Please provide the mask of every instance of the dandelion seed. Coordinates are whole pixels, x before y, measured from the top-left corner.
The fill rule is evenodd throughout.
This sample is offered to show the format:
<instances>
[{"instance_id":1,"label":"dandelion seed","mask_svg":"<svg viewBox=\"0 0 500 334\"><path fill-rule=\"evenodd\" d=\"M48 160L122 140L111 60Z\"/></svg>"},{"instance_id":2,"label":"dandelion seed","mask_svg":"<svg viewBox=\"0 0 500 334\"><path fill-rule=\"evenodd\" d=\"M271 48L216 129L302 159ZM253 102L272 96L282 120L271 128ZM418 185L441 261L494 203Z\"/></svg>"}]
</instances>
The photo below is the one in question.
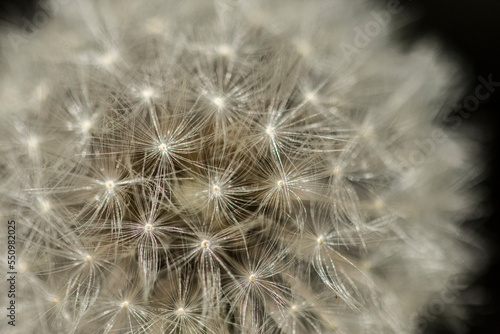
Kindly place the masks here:
<instances>
[{"instance_id":1,"label":"dandelion seed","mask_svg":"<svg viewBox=\"0 0 500 334\"><path fill-rule=\"evenodd\" d=\"M114 181L109 180L105 182L105 185L108 190L108 191L112 192L115 187L115 185Z\"/></svg>"},{"instance_id":2,"label":"dandelion seed","mask_svg":"<svg viewBox=\"0 0 500 334\"><path fill-rule=\"evenodd\" d=\"M296 41L295 44L296 49L299 54L305 57L309 56L312 52L312 48L309 43L303 40L298 40L300 41Z\"/></svg>"},{"instance_id":3,"label":"dandelion seed","mask_svg":"<svg viewBox=\"0 0 500 334\"><path fill-rule=\"evenodd\" d=\"M252 283L256 281L256 275L252 274L249 276L249 281L252 282Z\"/></svg>"},{"instance_id":4,"label":"dandelion seed","mask_svg":"<svg viewBox=\"0 0 500 334\"><path fill-rule=\"evenodd\" d=\"M306 91L304 95L306 101L311 101L309 102L315 103L317 102L317 98L316 93L310 91Z\"/></svg>"},{"instance_id":5,"label":"dandelion seed","mask_svg":"<svg viewBox=\"0 0 500 334\"><path fill-rule=\"evenodd\" d=\"M332 174L335 176L340 176L342 173L342 168L341 168L337 166L335 166L332 171Z\"/></svg>"},{"instance_id":6,"label":"dandelion seed","mask_svg":"<svg viewBox=\"0 0 500 334\"><path fill-rule=\"evenodd\" d=\"M89 132L92 127L92 122L89 120L83 120L81 124L81 128L83 132Z\"/></svg>"},{"instance_id":7,"label":"dandelion seed","mask_svg":"<svg viewBox=\"0 0 500 334\"><path fill-rule=\"evenodd\" d=\"M212 102L220 109L224 108L225 104L224 99L220 97L216 97L212 99Z\"/></svg>"},{"instance_id":8,"label":"dandelion seed","mask_svg":"<svg viewBox=\"0 0 500 334\"><path fill-rule=\"evenodd\" d=\"M144 98L148 100L149 99L154 96L154 90L150 88L146 89L144 89L141 93L141 94Z\"/></svg>"},{"instance_id":9,"label":"dandelion seed","mask_svg":"<svg viewBox=\"0 0 500 334\"><path fill-rule=\"evenodd\" d=\"M49 94L49 89L46 84L42 83L36 86L34 93L35 97L35 98L40 101L44 101L47 97Z\"/></svg>"},{"instance_id":10,"label":"dandelion seed","mask_svg":"<svg viewBox=\"0 0 500 334\"><path fill-rule=\"evenodd\" d=\"M372 265L370 261L366 260L362 261L360 263L361 268L365 270L366 271L370 271L372 269Z\"/></svg>"},{"instance_id":11,"label":"dandelion seed","mask_svg":"<svg viewBox=\"0 0 500 334\"><path fill-rule=\"evenodd\" d=\"M110 67L118 58L118 52L113 50L99 56L98 60L102 65L106 67Z\"/></svg>"},{"instance_id":12,"label":"dandelion seed","mask_svg":"<svg viewBox=\"0 0 500 334\"><path fill-rule=\"evenodd\" d=\"M25 273L29 268L28 264L25 261L21 260L20 259L19 266L19 272L21 273Z\"/></svg>"},{"instance_id":13,"label":"dandelion seed","mask_svg":"<svg viewBox=\"0 0 500 334\"><path fill-rule=\"evenodd\" d=\"M27 146L30 151L33 151L38 149L39 143L38 139L35 137L29 137L26 142Z\"/></svg>"},{"instance_id":14,"label":"dandelion seed","mask_svg":"<svg viewBox=\"0 0 500 334\"><path fill-rule=\"evenodd\" d=\"M51 204L48 200L42 199L40 201L40 208L43 213L47 212L51 210Z\"/></svg>"},{"instance_id":15,"label":"dandelion seed","mask_svg":"<svg viewBox=\"0 0 500 334\"><path fill-rule=\"evenodd\" d=\"M125 309L129 308L130 304L129 305L129 301L123 301L120 306L122 307L120 308L125 308Z\"/></svg>"},{"instance_id":16,"label":"dandelion seed","mask_svg":"<svg viewBox=\"0 0 500 334\"><path fill-rule=\"evenodd\" d=\"M168 145L164 143L161 143L158 147L159 151L164 152L162 153L167 153L168 149Z\"/></svg>"},{"instance_id":17,"label":"dandelion seed","mask_svg":"<svg viewBox=\"0 0 500 334\"><path fill-rule=\"evenodd\" d=\"M229 58L232 57L234 52L231 46L227 44L222 44L218 46L217 51L221 56Z\"/></svg>"},{"instance_id":18,"label":"dandelion seed","mask_svg":"<svg viewBox=\"0 0 500 334\"><path fill-rule=\"evenodd\" d=\"M275 129L272 127L268 127L266 128L266 132L270 137L274 137L275 133Z\"/></svg>"},{"instance_id":19,"label":"dandelion seed","mask_svg":"<svg viewBox=\"0 0 500 334\"><path fill-rule=\"evenodd\" d=\"M148 224L145 225L144 228L146 232L151 232L153 229L153 225L148 223Z\"/></svg>"},{"instance_id":20,"label":"dandelion seed","mask_svg":"<svg viewBox=\"0 0 500 334\"><path fill-rule=\"evenodd\" d=\"M373 126L369 125L366 125L361 131L361 137L365 139L372 139L375 133L374 130Z\"/></svg>"},{"instance_id":21,"label":"dandelion seed","mask_svg":"<svg viewBox=\"0 0 500 334\"><path fill-rule=\"evenodd\" d=\"M384 201L378 198L374 201L373 205L376 210L379 210L383 208L384 206Z\"/></svg>"},{"instance_id":22,"label":"dandelion seed","mask_svg":"<svg viewBox=\"0 0 500 334\"><path fill-rule=\"evenodd\" d=\"M177 309L177 316L181 317L185 315L186 313L184 309L185 308L181 308Z\"/></svg>"}]
</instances>

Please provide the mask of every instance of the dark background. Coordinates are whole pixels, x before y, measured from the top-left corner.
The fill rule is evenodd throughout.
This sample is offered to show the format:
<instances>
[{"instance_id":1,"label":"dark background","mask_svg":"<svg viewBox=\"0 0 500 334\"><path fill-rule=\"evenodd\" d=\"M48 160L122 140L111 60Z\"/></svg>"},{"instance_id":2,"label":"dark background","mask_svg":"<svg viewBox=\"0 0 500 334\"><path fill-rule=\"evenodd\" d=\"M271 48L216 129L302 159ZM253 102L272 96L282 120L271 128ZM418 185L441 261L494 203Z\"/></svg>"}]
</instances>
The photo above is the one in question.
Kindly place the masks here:
<instances>
[{"instance_id":1,"label":"dark background","mask_svg":"<svg viewBox=\"0 0 500 334\"><path fill-rule=\"evenodd\" d=\"M410 15L415 18L400 31L400 37L408 43L429 35L437 36L448 49L457 54L469 69L468 75L469 89L466 95L474 95L474 89L478 83L477 76L487 78L491 75L494 82L500 82L500 0L400 0L405 10L403 15ZM466 333L500 334L500 215L500 152L499 148L500 138L499 116L500 108L500 88L463 122L477 127L481 133L480 140L487 166L483 181L479 186L486 190L487 198L484 203L485 217L470 223L479 232L493 251L490 264L474 282L473 286L462 292L463 303L472 305L466 306L470 314L462 327ZM16 0L14 1L3 1L0 5L0 21L20 24L22 17L31 18L35 7L35 0ZM449 334L458 332L457 329L448 328L439 316L432 323L428 323L424 333L429 334L445 333ZM467 296L480 295L485 299L483 305L475 307L473 298L469 304ZM383 3L387 0L372 0Z\"/></svg>"}]
</instances>

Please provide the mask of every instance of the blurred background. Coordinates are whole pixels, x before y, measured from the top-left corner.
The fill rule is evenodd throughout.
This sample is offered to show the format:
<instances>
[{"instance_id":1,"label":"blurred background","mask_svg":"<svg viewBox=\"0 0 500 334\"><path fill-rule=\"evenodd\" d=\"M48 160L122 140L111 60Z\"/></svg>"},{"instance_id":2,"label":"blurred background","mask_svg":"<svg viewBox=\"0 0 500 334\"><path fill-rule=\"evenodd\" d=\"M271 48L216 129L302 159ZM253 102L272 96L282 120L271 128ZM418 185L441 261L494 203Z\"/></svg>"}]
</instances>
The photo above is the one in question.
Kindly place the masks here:
<instances>
[{"instance_id":1,"label":"blurred background","mask_svg":"<svg viewBox=\"0 0 500 334\"><path fill-rule=\"evenodd\" d=\"M449 328L440 312L430 311L422 330L424 334L453 333L468 333L500 334L500 147L500 86L498 86L488 99L481 101L481 105L467 117L462 116L464 129L476 129L467 134L477 138L481 143L487 167L483 178L478 186L484 189L487 197L484 203L485 216L468 224L483 237L487 245L493 252L490 263L476 279L471 287L461 292L460 300L469 311L469 315L459 328ZM430 35L437 36L445 47L457 56L457 60L463 63L469 70L466 74L468 86L466 96L475 94L475 87L481 83L480 78L500 83L500 0L399 0L404 9L404 21L408 16L413 18L399 30L399 36L406 43L410 44L419 39ZM22 25L24 20L32 17L37 5L35 0L5 0L0 3L0 25L13 24ZM371 0L384 6L388 0ZM456 108L455 113L460 114L464 109ZM478 298L483 301L482 305L477 304Z\"/></svg>"}]
</instances>

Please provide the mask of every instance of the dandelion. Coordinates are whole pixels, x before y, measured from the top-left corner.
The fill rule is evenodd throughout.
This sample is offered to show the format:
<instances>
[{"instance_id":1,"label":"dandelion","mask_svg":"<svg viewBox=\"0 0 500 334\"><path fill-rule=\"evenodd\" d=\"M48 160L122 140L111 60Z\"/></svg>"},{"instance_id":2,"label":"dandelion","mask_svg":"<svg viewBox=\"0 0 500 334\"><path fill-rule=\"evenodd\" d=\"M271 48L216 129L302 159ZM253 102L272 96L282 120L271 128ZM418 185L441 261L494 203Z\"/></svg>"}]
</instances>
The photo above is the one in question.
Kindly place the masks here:
<instances>
[{"instance_id":1,"label":"dandelion","mask_svg":"<svg viewBox=\"0 0 500 334\"><path fill-rule=\"evenodd\" d=\"M468 150L475 144L446 130L440 123L456 94L451 89L456 80L454 67L443 63L425 42L404 53L386 33L373 38L367 47L347 57L343 48L359 23L374 20L363 1L340 0L292 1L153 1L149 3L114 1L77 1L61 5L52 23L14 51L9 45L10 32L3 32L0 44L6 60L0 64L2 70L0 152L0 208L6 217L17 221L16 239L19 279L19 330L23 333L281 333L411 333L417 330L410 322L431 299L440 296L449 278L459 274L468 279L479 263L478 241L466 236L462 222L476 210L478 195L470 188L481 169ZM9 332L6 322L0 323L0 332ZM434 149L421 152L421 141ZM3 257L0 267L7 273L7 263ZM461 313L450 307L450 318ZM9 234L1 233L0 239L4 244Z\"/></svg>"}]
</instances>

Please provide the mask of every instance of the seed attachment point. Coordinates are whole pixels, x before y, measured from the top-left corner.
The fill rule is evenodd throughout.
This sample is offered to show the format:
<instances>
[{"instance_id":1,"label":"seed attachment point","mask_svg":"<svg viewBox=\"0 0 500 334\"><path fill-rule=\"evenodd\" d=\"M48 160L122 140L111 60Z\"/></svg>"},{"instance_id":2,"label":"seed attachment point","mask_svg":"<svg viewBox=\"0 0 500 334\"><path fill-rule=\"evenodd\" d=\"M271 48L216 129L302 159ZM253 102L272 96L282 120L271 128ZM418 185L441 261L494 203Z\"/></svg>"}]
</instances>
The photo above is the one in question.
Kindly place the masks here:
<instances>
[{"instance_id":1,"label":"seed attachment point","mask_svg":"<svg viewBox=\"0 0 500 334\"><path fill-rule=\"evenodd\" d=\"M220 97L216 97L212 99L212 102L220 109L224 107L225 103L224 104L224 99Z\"/></svg>"},{"instance_id":2,"label":"seed attachment point","mask_svg":"<svg viewBox=\"0 0 500 334\"><path fill-rule=\"evenodd\" d=\"M115 183L113 181L109 180L110 181L106 181L105 184L107 189L110 190L114 189L115 185Z\"/></svg>"},{"instance_id":3,"label":"seed attachment point","mask_svg":"<svg viewBox=\"0 0 500 334\"><path fill-rule=\"evenodd\" d=\"M162 143L158 146L158 150L164 153L168 151L168 145L164 143Z\"/></svg>"},{"instance_id":4,"label":"seed attachment point","mask_svg":"<svg viewBox=\"0 0 500 334\"><path fill-rule=\"evenodd\" d=\"M210 242L207 240L203 240L200 245L202 249L203 247L204 249L209 247L210 246Z\"/></svg>"},{"instance_id":5,"label":"seed attachment point","mask_svg":"<svg viewBox=\"0 0 500 334\"><path fill-rule=\"evenodd\" d=\"M234 53L233 49L230 45L226 44L222 44L218 46L217 51L219 55L223 57L230 58Z\"/></svg>"},{"instance_id":6,"label":"seed attachment point","mask_svg":"<svg viewBox=\"0 0 500 334\"><path fill-rule=\"evenodd\" d=\"M266 134L271 137L274 137L275 135L275 131L274 127L267 127L266 130Z\"/></svg>"}]
</instances>

